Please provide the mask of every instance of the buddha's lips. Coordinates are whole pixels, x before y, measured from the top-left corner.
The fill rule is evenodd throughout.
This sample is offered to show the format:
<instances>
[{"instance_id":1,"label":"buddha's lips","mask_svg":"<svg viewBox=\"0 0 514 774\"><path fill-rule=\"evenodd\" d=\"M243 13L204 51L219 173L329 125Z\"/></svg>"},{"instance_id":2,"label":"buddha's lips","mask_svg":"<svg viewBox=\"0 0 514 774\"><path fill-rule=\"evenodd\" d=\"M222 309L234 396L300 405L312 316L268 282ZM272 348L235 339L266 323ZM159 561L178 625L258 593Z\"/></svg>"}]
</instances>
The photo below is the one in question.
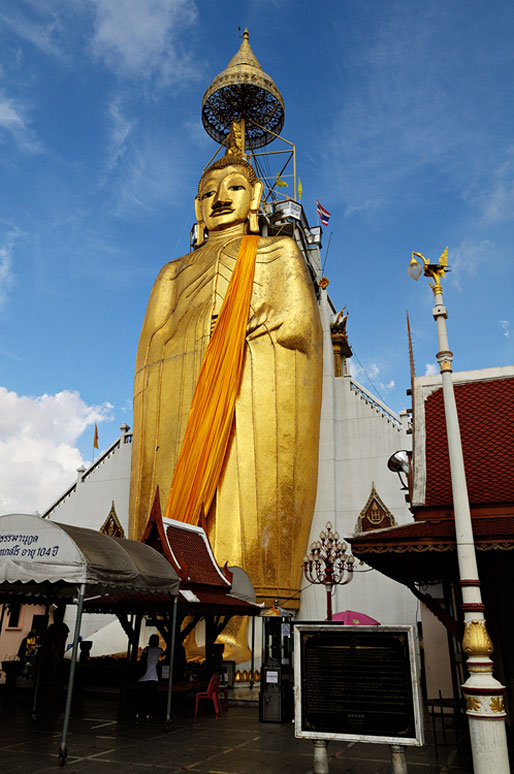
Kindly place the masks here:
<instances>
[{"instance_id":1,"label":"buddha's lips","mask_svg":"<svg viewBox=\"0 0 514 774\"><path fill-rule=\"evenodd\" d=\"M211 216L215 216L219 215L230 214L234 212L234 208L230 207L223 207L211 211Z\"/></svg>"}]
</instances>

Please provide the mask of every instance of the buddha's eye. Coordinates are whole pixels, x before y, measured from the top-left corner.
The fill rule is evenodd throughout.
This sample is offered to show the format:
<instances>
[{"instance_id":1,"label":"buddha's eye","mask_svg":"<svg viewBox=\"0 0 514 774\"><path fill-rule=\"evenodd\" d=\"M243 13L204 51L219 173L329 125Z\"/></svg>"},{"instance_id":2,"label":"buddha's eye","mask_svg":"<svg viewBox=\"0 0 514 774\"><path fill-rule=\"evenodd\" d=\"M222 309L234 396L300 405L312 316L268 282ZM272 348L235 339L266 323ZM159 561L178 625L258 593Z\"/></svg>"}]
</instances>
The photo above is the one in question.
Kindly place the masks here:
<instances>
[{"instance_id":1,"label":"buddha's eye","mask_svg":"<svg viewBox=\"0 0 514 774\"><path fill-rule=\"evenodd\" d=\"M234 184L234 185L229 186L229 190L234 190L236 191L241 190L245 190L245 186L241 185Z\"/></svg>"},{"instance_id":2,"label":"buddha's eye","mask_svg":"<svg viewBox=\"0 0 514 774\"><path fill-rule=\"evenodd\" d=\"M215 195L215 191L213 190L209 191L208 191L201 195L201 199L203 200L204 199L209 198Z\"/></svg>"}]
</instances>

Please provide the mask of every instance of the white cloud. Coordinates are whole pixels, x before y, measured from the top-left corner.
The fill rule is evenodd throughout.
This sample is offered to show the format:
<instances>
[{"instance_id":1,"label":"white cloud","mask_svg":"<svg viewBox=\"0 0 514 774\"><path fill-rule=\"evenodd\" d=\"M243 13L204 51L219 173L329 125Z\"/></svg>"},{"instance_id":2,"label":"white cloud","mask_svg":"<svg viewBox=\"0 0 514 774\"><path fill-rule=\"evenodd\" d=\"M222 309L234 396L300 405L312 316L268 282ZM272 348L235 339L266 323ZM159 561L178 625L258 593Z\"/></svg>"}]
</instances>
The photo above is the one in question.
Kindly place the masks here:
<instances>
[{"instance_id":1,"label":"white cloud","mask_svg":"<svg viewBox=\"0 0 514 774\"><path fill-rule=\"evenodd\" d=\"M482 218L488 222L511 219L514 212L514 165L510 162L496 172L498 156L509 157L508 148L513 139L497 74L508 67L510 56L505 39L497 38L493 47L484 46L476 18L458 16L455 4L414 3L398 0L393 3L375 4L371 13L353 11L351 25L344 30L345 45L341 50L337 68L345 80L345 88L331 106L331 118L323 131L321 154L327 174L332 175L330 198L340 197L345 206L345 214L370 218L397 200L407 199L407 205L422 202L427 193L437 190L442 198L456 193L476 198ZM334 21L334 35L344 22L339 16Z\"/></svg>"},{"instance_id":2,"label":"white cloud","mask_svg":"<svg viewBox=\"0 0 514 774\"><path fill-rule=\"evenodd\" d=\"M439 371L437 365L432 363L426 363L425 366L425 376L432 376L436 375Z\"/></svg>"},{"instance_id":3,"label":"white cloud","mask_svg":"<svg viewBox=\"0 0 514 774\"><path fill-rule=\"evenodd\" d=\"M367 201L357 204L353 204L346 207L344 211L344 216L347 217L359 212L363 212L369 209L373 206L371 201L367 200Z\"/></svg>"},{"instance_id":4,"label":"white cloud","mask_svg":"<svg viewBox=\"0 0 514 774\"><path fill-rule=\"evenodd\" d=\"M13 102L4 97L0 99L0 126L5 129L12 131L22 130L25 129L25 122L21 115L19 110L16 109Z\"/></svg>"},{"instance_id":5,"label":"white cloud","mask_svg":"<svg viewBox=\"0 0 514 774\"><path fill-rule=\"evenodd\" d=\"M129 140L134 131L137 121L129 118L124 111L123 99L121 95L117 95L110 103L108 109L108 115L110 123L110 134L107 151L108 155L107 166L107 171L111 172L121 161L126 152Z\"/></svg>"},{"instance_id":6,"label":"white cloud","mask_svg":"<svg viewBox=\"0 0 514 774\"><path fill-rule=\"evenodd\" d=\"M9 10L0 10L0 20L20 37L34 45L43 53L68 63L86 50L96 61L105 65L120 76L147 80L154 78L163 85L173 83L178 84L195 75L196 71L191 59L190 46L181 44L180 37L193 26L199 16L195 0L72 0L18 0Z\"/></svg>"},{"instance_id":7,"label":"white cloud","mask_svg":"<svg viewBox=\"0 0 514 774\"><path fill-rule=\"evenodd\" d=\"M38 141L34 137L27 115L28 111L26 106L0 92L0 131L7 133L14 139L21 148L29 152L35 153L41 151L41 147Z\"/></svg>"},{"instance_id":8,"label":"white cloud","mask_svg":"<svg viewBox=\"0 0 514 774\"><path fill-rule=\"evenodd\" d=\"M514 148L510 148L508 156L493 176L489 189L485 191L482 198L483 212L483 220L486 225L491 225L492 223L510 221L514 216Z\"/></svg>"},{"instance_id":9,"label":"white cloud","mask_svg":"<svg viewBox=\"0 0 514 774\"><path fill-rule=\"evenodd\" d=\"M506 320L499 320L498 323L500 327L503 331L503 335L507 338L511 337L510 336L510 321Z\"/></svg>"},{"instance_id":10,"label":"white cloud","mask_svg":"<svg viewBox=\"0 0 514 774\"><path fill-rule=\"evenodd\" d=\"M26 13L21 6L9 9L9 13L5 12L0 12L0 18L5 25L10 27L15 33L35 46L46 54L61 58L62 50L57 38L62 30L62 15L66 8L58 3L48 3L44 0L40 0L36 3L26 0L25 4ZM36 17L28 18L31 13Z\"/></svg>"},{"instance_id":11,"label":"white cloud","mask_svg":"<svg viewBox=\"0 0 514 774\"><path fill-rule=\"evenodd\" d=\"M494 243L488 240L476 241L466 238L460 244L455 247L450 247L448 255L448 261L451 271L449 275L449 280L453 286L460 290L462 289L462 280L467 277L471 277L476 276L481 267L492 265L496 252L496 248Z\"/></svg>"},{"instance_id":12,"label":"white cloud","mask_svg":"<svg viewBox=\"0 0 514 774\"><path fill-rule=\"evenodd\" d=\"M429 8L412 10L408 4L398 3L377 13L366 33L369 43L357 66L352 58L355 51L349 46L347 57L352 66L352 77L340 105L334 105L325 143L327 165L335 171L342 169L342 174L332 174L339 193L344 195L347 216L359 212L371 212L387 203L402 190L408 190L409 197L414 196L413 180L417 187L430 171L444 164L448 175L461 160L473 134L472 129L466 132L452 105L459 93L458 84L462 69L454 51L446 52L445 65L452 65L456 83L442 89L440 65L431 53L438 40L440 30ZM425 64L431 60L433 65L428 69ZM350 130L341 132L341 125Z\"/></svg>"},{"instance_id":13,"label":"white cloud","mask_svg":"<svg viewBox=\"0 0 514 774\"><path fill-rule=\"evenodd\" d=\"M0 513L42 511L75 479L77 469L83 462L82 457L75 445L79 437L86 428L109 418L112 406L107 403L97 406L88 406L76 391L65 390L54 395L24 396L0 386Z\"/></svg>"},{"instance_id":14,"label":"white cloud","mask_svg":"<svg viewBox=\"0 0 514 774\"><path fill-rule=\"evenodd\" d=\"M4 303L11 288L14 282L14 275L12 270L13 252L17 241L21 234L20 230L15 227L11 227L5 237L4 243L0 248L0 306Z\"/></svg>"},{"instance_id":15,"label":"white cloud","mask_svg":"<svg viewBox=\"0 0 514 774\"><path fill-rule=\"evenodd\" d=\"M109 182L114 198L113 213L123 218L141 217L149 213L161 211L180 199L184 192L183 157L177 142L173 142L168 138L148 134L135 142L131 142L130 147L117 171L116 179Z\"/></svg>"},{"instance_id":16,"label":"white cloud","mask_svg":"<svg viewBox=\"0 0 514 774\"><path fill-rule=\"evenodd\" d=\"M189 140L192 143L197 147L212 148L212 142L204 128L200 117L184 122L183 126Z\"/></svg>"},{"instance_id":17,"label":"white cloud","mask_svg":"<svg viewBox=\"0 0 514 774\"><path fill-rule=\"evenodd\" d=\"M13 278L11 270L12 260L11 249L4 247L0 249L0 305L4 303L8 291L12 284Z\"/></svg>"},{"instance_id":18,"label":"white cloud","mask_svg":"<svg viewBox=\"0 0 514 774\"><path fill-rule=\"evenodd\" d=\"M164 83L182 80L191 68L186 50L181 51L177 43L178 34L193 25L198 15L195 3L190 0L146 0L145 4L138 0L90 0L95 11L94 32L90 45L91 52L97 61L102 61L119 74L125 76L147 78L157 73Z\"/></svg>"}]
</instances>

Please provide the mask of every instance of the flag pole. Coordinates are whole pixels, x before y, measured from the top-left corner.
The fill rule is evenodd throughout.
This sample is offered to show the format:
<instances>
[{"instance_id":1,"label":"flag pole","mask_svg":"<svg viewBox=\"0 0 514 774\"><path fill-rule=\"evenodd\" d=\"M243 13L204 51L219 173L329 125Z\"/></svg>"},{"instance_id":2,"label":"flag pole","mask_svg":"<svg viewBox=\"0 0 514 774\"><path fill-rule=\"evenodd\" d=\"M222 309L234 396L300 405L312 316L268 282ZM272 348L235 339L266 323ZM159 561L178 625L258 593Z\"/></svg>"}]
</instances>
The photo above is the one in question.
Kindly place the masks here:
<instances>
[{"instance_id":1,"label":"flag pole","mask_svg":"<svg viewBox=\"0 0 514 774\"><path fill-rule=\"evenodd\" d=\"M328 254L330 246L333 233L334 232L331 232L326 250L325 259L322 270L322 272L324 272L328 256Z\"/></svg>"},{"instance_id":2,"label":"flag pole","mask_svg":"<svg viewBox=\"0 0 514 774\"><path fill-rule=\"evenodd\" d=\"M95 421L94 436L93 443L92 460L92 464L94 463L95 453L95 449L98 449L98 431L97 424Z\"/></svg>"}]
</instances>

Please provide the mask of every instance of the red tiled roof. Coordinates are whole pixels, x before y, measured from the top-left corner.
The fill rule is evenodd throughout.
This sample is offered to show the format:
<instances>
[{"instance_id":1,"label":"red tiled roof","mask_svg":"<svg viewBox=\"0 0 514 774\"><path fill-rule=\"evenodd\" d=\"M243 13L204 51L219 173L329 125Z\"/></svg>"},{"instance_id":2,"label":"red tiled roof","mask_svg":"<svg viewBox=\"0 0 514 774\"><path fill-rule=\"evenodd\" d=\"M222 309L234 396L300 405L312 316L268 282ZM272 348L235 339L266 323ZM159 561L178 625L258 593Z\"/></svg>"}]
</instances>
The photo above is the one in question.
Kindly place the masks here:
<instances>
[{"instance_id":1,"label":"red tiled roof","mask_svg":"<svg viewBox=\"0 0 514 774\"><path fill-rule=\"evenodd\" d=\"M84 610L89 613L128 612L138 612L144 614L157 614L171 611L174 598L170 595L162 594L141 594L136 596L124 594L102 596L85 601ZM180 608L185 609L191 614L203 614L207 612L219 614L224 612L231 615L260 615L261 607L254 603L232 596L229 589L200 589L195 588L193 592L198 601L190 602L179 593L178 602Z\"/></svg>"},{"instance_id":2,"label":"red tiled roof","mask_svg":"<svg viewBox=\"0 0 514 774\"><path fill-rule=\"evenodd\" d=\"M189 529L177 527L167 524L164 530L170 547L181 567L177 570L181 578L185 582L208 585L226 588L230 583L221 577L218 566L214 564L213 559L200 532Z\"/></svg>"},{"instance_id":3,"label":"red tiled roof","mask_svg":"<svg viewBox=\"0 0 514 774\"><path fill-rule=\"evenodd\" d=\"M250 602L237 597L233 596L229 590L206 588L199 589L195 588L191 589L200 602L187 602L179 592L179 606L183 605L194 614L197 605L198 609L204 605L217 610L229 609L226 611L236 615L239 609L241 615L259 615L262 609L257 603Z\"/></svg>"},{"instance_id":4,"label":"red tiled roof","mask_svg":"<svg viewBox=\"0 0 514 774\"><path fill-rule=\"evenodd\" d=\"M454 582L459 578L455 538L455 531L453 519L432 519L354 536L350 539L354 555L374 568L397 581L409 585L415 581L419 582L440 581L446 580ZM514 517L479 517L473 519L473 528L479 566L510 567L514 553Z\"/></svg>"},{"instance_id":5,"label":"red tiled roof","mask_svg":"<svg viewBox=\"0 0 514 774\"><path fill-rule=\"evenodd\" d=\"M362 534L349 539L352 545L352 552L356 555L377 551L381 553L390 546L392 551L402 551L409 550L407 546L438 544L444 544L447 550L455 548L455 525L453 519L431 519L426 521L419 521L397 527ZM476 517L472 523L475 540L476 544L509 543L514 543L514 519L507 517Z\"/></svg>"},{"instance_id":6,"label":"red tiled roof","mask_svg":"<svg viewBox=\"0 0 514 774\"><path fill-rule=\"evenodd\" d=\"M88 599L84 602L84 610L89 613L98 613L137 612L143 614L155 614L168 612L172 609L173 603L173 596L166 594L158 593L154 594L142 593L138 595L118 594L106 595Z\"/></svg>"},{"instance_id":7,"label":"red tiled roof","mask_svg":"<svg viewBox=\"0 0 514 774\"><path fill-rule=\"evenodd\" d=\"M459 418L470 505L514 502L514 377L455 384L455 396ZM426 456L426 493L425 504L428 508L452 505L452 494L442 388L439 388L425 400Z\"/></svg>"}]
</instances>

